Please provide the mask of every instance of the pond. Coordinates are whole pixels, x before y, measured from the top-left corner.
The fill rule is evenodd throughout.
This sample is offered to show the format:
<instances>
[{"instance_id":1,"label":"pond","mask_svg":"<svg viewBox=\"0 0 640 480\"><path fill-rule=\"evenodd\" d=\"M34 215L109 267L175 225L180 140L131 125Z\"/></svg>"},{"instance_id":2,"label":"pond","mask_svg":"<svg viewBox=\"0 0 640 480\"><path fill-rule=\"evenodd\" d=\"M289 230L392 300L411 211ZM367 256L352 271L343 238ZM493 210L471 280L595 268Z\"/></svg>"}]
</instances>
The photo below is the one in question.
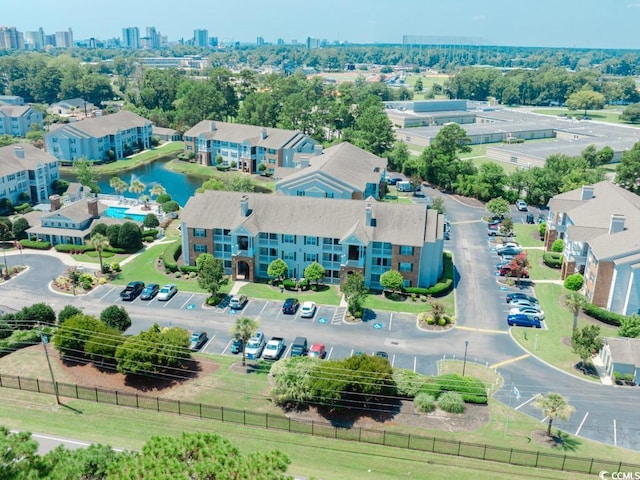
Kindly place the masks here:
<instances>
[{"instance_id":1,"label":"pond","mask_svg":"<svg viewBox=\"0 0 640 480\"><path fill-rule=\"evenodd\" d=\"M164 160L159 160L139 166L134 169L124 172L115 175L129 185L133 179L138 180L147 186L146 194L156 184L162 185L170 196L182 206L186 204L189 198L194 195L196 189L200 187L204 180L199 177L186 175L181 173L174 172L165 168L165 165L171 160L168 159ZM116 192L110 187L109 183L114 174L98 177L98 185L102 193L107 194L115 194ZM62 174L61 179L73 182L77 180L74 175ZM135 193L126 191L123 195L130 198L137 198Z\"/></svg>"}]
</instances>

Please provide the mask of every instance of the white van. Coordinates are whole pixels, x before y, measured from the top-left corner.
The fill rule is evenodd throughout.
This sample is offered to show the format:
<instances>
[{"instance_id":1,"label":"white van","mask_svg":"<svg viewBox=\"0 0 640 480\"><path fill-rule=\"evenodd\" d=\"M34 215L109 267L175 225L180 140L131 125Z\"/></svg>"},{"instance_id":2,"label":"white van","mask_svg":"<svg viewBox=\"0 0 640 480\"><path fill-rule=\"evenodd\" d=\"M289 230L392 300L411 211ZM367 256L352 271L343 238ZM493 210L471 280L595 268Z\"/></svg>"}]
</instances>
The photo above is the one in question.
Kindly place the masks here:
<instances>
[{"instance_id":1,"label":"white van","mask_svg":"<svg viewBox=\"0 0 640 480\"><path fill-rule=\"evenodd\" d=\"M396 187L399 192L410 192L412 191L412 187L410 182L406 181L399 181L401 182L397 182Z\"/></svg>"}]
</instances>

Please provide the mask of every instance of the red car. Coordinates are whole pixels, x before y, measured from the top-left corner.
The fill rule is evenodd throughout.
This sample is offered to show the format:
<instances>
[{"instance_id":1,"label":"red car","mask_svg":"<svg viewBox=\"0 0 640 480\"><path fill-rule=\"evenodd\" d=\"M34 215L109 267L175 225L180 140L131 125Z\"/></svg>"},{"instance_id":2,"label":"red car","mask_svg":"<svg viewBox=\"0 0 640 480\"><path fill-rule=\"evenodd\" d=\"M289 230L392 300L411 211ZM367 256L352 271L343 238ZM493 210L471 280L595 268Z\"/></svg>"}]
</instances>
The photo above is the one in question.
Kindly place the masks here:
<instances>
[{"instance_id":1,"label":"red car","mask_svg":"<svg viewBox=\"0 0 640 480\"><path fill-rule=\"evenodd\" d=\"M309 350L308 355L310 357L322 359L325 357L326 353L326 349L324 344L320 343L314 343Z\"/></svg>"},{"instance_id":2,"label":"red car","mask_svg":"<svg viewBox=\"0 0 640 480\"><path fill-rule=\"evenodd\" d=\"M510 266L509 265L505 265L500 268L499 272L500 276L515 276L517 275L512 274L512 270ZM521 278L529 278L529 275L527 270L523 270L521 276Z\"/></svg>"}]
</instances>

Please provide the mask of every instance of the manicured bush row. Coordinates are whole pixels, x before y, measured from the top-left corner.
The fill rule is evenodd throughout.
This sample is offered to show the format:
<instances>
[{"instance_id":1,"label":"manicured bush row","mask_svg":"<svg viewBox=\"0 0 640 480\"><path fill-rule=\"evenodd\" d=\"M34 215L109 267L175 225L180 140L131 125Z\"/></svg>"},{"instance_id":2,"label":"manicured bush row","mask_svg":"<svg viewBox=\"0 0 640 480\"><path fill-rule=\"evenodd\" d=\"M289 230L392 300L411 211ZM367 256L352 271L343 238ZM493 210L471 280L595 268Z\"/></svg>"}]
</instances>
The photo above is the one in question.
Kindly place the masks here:
<instances>
[{"instance_id":1,"label":"manicured bush row","mask_svg":"<svg viewBox=\"0 0 640 480\"><path fill-rule=\"evenodd\" d=\"M158 230L156 229L144 229L146 230L142 230L142 234L144 237L148 237L148 236L156 238L158 234Z\"/></svg>"},{"instance_id":2,"label":"manicured bush row","mask_svg":"<svg viewBox=\"0 0 640 480\"><path fill-rule=\"evenodd\" d=\"M414 372L411 370L398 368L394 368L392 374L393 380L396 386L396 395L407 398L412 398L416 396L420 390L423 383L429 381L430 378Z\"/></svg>"},{"instance_id":3,"label":"manicured bush row","mask_svg":"<svg viewBox=\"0 0 640 480\"><path fill-rule=\"evenodd\" d=\"M295 290L296 288L296 281L291 279L285 279L282 281L282 285L285 289L290 290Z\"/></svg>"},{"instance_id":4,"label":"manicured bush row","mask_svg":"<svg viewBox=\"0 0 640 480\"><path fill-rule=\"evenodd\" d=\"M462 376L455 374L442 375L425 384L420 388L420 392L429 394L437 398L445 392L456 392L460 394L465 402L477 404L486 404L488 400L486 390L482 381L474 377L466 376Z\"/></svg>"},{"instance_id":5,"label":"manicured bush row","mask_svg":"<svg viewBox=\"0 0 640 480\"><path fill-rule=\"evenodd\" d=\"M107 246L103 248L103 252L111 252L115 254L123 254L127 253L127 250L123 248Z\"/></svg>"},{"instance_id":6,"label":"manicured bush row","mask_svg":"<svg viewBox=\"0 0 640 480\"><path fill-rule=\"evenodd\" d=\"M23 348L39 343L39 333L38 329L32 329L30 330L15 330L8 338L0 339L0 356L4 356L17 350Z\"/></svg>"},{"instance_id":7,"label":"manicured bush row","mask_svg":"<svg viewBox=\"0 0 640 480\"><path fill-rule=\"evenodd\" d=\"M543 261L548 267L555 268L561 268L563 261L563 255L560 253L543 253Z\"/></svg>"},{"instance_id":8,"label":"manicured bush row","mask_svg":"<svg viewBox=\"0 0 640 480\"><path fill-rule=\"evenodd\" d=\"M615 326L620 326L621 320L628 318L624 315L618 314L592 304L587 304L583 309L586 314L604 323Z\"/></svg>"},{"instance_id":9,"label":"manicured bush row","mask_svg":"<svg viewBox=\"0 0 640 480\"><path fill-rule=\"evenodd\" d=\"M66 253L84 253L90 251L95 251L95 247L88 245L61 244L57 244L59 245L55 245L54 249L59 252Z\"/></svg>"},{"instance_id":10,"label":"manicured bush row","mask_svg":"<svg viewBox=\"0 0 640 480\"><path fill-rule=\"evenodd\" d=\"M445 295L450 292L453 287L454 267L451 253L445 252L443 255L443 275L436 284L428 288L412 287L407 287L403 289L404 293L410 294L430 296L436 297Z\"/></svg>"},{"instance_id":11,"label":"manicured bush row","mask_svg":"<svg viewBox=\"0 0 640 480\"><path fill-rule=\"evenodd\" d=\"M182 241L178 240L167 247L163 253L162 258L165 269L168 272L174 272L178 271L178 267L177 260L181 253L181 242Z\"/></svg>"},{"instance_id":12,"label":"manicured bush row","mask_svg":"<svg viewBox=\"0 0 640 480\"><path fill-rule=\"evenodd\" d=\"M198 271L198 267L196 266L187 265L183 265L179 268L181 272L186 273L192 273L190 272L197 273Z\"/></svg>"},{"instance_id":13,"label":"manicured bush row","mask_svg":"<svg viewBox=\"0 0 640 480\"><path fill-rule=\"evenodd\" d=\"M39 250L48 250L52 247L50 242L41 241L21 240L19 243L23 248L27 248Z\"/></svg>"}]
</instances>

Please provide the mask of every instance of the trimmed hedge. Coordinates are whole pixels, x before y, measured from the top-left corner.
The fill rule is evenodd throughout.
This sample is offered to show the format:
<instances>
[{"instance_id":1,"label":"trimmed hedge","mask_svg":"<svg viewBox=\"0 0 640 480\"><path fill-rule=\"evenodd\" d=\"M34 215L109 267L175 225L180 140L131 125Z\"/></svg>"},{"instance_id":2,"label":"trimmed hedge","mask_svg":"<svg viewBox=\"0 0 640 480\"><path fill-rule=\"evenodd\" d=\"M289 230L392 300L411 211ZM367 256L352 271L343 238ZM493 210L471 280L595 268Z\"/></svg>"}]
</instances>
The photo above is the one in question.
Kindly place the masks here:
<instances>
[{"instance_id":1,"label":"trimmed hedge","mask_svg":"<svg viewBox=\"0 0 640 480\"><path fill-rule=\"evenodd\" d=\"M583 310L586 314L604 323L615 326L619 327L622 320L627 318L627 316L611 312L605 309L590 303L583 308Z\"/></svg>"},{"instance_id":2,"label":"trimmed hedge","mask_svg":"<svg viewBox=\"0 0 640 480\"><path fill-rule=\"evenodd\" d=\"M16 330L8 337L0 340L0 357L11 353L19 349L31 346L40 342L39 329L32 329L30 330Z\"/></svg>"},{"instance_id":3,"label":"trimmed hedge","mask_svg":"<svg viewBox=\"0 0 640 480\"><path fill-rule=\"evenodd\" d=\"M296 281L291 279L285 279L282 281L282 285L285 289L290 290L295 290L296 288Z\"/></svg>"},{"instance_id":4,"label":"trimmed hedge","mask_svg":"<svg viewBox=\"0 0 640 480\"><path fill-rule=\"evenodd\" d=\"M52 247L50 242L41 241L21 240L20 240L20 244L23 248L27 248L39 250L48 250Z\"/></svg>"},{"instance_id":5,"label":"trimmed hedge","mask_svg":"<svg viewBox=\"0 0 640 480\"><path fill-rule=\"evenodd\" d=\"M146 237L150 236L156 238L158 234L158 229L145 229L143 231L142 229L142 234L145 238Z\"/></svg>"},{"instance_id":6,"label":"trimmed hedge","mask_svg":"<svg viewBox=\"0 0 640 480\"><path fill-rule=\"evenodd\" d=\"M466 403L485 404L488 402L486 390L482 381L474 377L457 375L458 374L449 374L436 377L430 382L425 383L420 389L420 393L426 393L432 395L437 398L445 392L458 392Z\"/></svg>"},{"instance_id":7,"label":"trimmed hedge","mask_svg":"<svg viewBox=\"0 0 640 480\"><path fill-rule=\"evenodd\" d=\"M166 271L172 273L178 271L178 267L177 260L181 253L181 239L167 246L162 256L163 263Z\"/></svg>"},{"instance_id":8,"label":"trimmed hedge","mask_svg":"<svg viewBox=\"0 0 640 480\"><path fill-rule=\"evenodd\" d=\"M414 372L411 370L399 368L393 368L392 377L396 387L396 395L407 398L412 398L416 396L421 389L423 383L430 380L430 378Z\"/></svg>"},{"instance_id":9,"label":"trimmed hedge","mask_svg":"<svg viewBox=\"0 0 640 480\"><path fill-rule=\"evenodd\" d=\"M95 251L95 247L88 245L61 244L53 246L55 250L62 253L84 253L90 251Z\"/></svg>"},{"instance_id":10,"label":"trimmed hedge","mask_svg":"<svg viewBox=\"0 0 640 480\"><path fill-rule=\"evenodd\" d=\"M443 255L443 274L436 284L428 288L412 287L407 287L403 289L403 292L407 294L412 294L437 297L447 295L453 287L454 270L454 266L451 253L446 251Z\"/></svg>"},{"instance_id":11,"label":"trimmed hedge","mask_svg":"<svg viewBox=\"0 0 640 480\"><path fill-rule=\"evenodd\" d=\"M198 267L196 266L187 265L183 265L179 268L181 272L186 273L190 273L192 272L197 273L198 271Z\"/></svg>"},{"instance_id":12,"label":"trimmed hedge","mask_svg":"<svg viewBox=\"0 0 640 480\"><path fill-rule=\"evenodd\" d=\"M123 248L107 246L103 248L104 253L105 252L111 252L115 254L123 254L127 253L127 250Z\"/></svg>"},{"instance_id":13,"label":"trimmed hedge","mask_svg":"<svg viewBox=\"0 0 640 480\"><path fill-rule=\"evenodd\" d=\"M543 253L543 261L548 267L553 268L561 268L563 261L563 257L562 253L557 253L554 252L550 253Z\"/></svg>"}]
</instances>

